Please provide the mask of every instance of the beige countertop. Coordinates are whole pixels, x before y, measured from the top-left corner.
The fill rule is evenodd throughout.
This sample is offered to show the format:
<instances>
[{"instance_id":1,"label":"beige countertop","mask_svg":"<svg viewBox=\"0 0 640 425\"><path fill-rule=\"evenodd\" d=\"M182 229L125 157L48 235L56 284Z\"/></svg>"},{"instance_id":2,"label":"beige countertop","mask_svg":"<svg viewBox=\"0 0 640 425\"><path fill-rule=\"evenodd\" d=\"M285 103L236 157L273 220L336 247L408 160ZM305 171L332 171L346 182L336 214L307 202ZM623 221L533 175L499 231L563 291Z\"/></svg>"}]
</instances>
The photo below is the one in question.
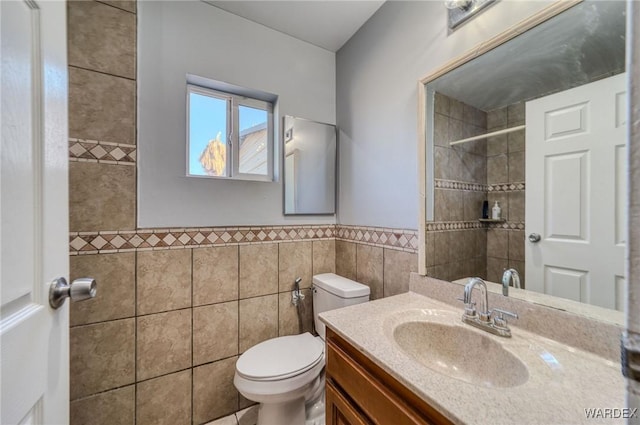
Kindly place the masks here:
<instances>
[{"instance_id":1,"label":"beige countertop","mask_svg":"<svg viewBox=\"0 0 640 425\"><path fill-rule=\"evenodd\" d=\"M415 293L411 292L320 314L321 320L360 351L455 423L464 424L570 424L625 423L623 419L587 419L584 409L622 409L625 405L624 381L617 363L517 328L512 326L513 338L502 338L464 324L460 320L462 308L456 309L449 305ZM451 377L444 368L439 370L437 366L428 367L407 354L393 339L394 326L409 321L432 321L434 315L442 323L452 326L461 326L494 340L526 365L529 378L521 385L503 388L473 384ZM473 356L471 347L460 346L460 350L467 350Z\"/></svg>"}]
</instances>

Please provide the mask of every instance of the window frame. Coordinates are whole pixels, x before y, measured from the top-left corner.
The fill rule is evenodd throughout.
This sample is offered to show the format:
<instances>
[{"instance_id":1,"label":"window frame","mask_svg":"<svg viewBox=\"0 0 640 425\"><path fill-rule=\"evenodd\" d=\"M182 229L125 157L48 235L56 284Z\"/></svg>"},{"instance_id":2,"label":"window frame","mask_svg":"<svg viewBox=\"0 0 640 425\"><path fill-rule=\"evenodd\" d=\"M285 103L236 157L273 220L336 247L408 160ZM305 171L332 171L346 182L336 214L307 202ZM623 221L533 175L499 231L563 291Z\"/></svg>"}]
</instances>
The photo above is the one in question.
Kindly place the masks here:
<instances>
[{"instance_id":1,"label":"window frame","mask_svg":"<svg viewBox=\"0 0 640 425\"><path fill-rule=\"evenodd\" d=\"M267 101L205 87L194 84L188 83L186 93L186 177L205 178L270 182L274 182L274 162L275 158L274 135L274 119L273 114L274 106L272 102ZM226 162L226 175L222 176L198 175L190 173L189 163L191 150L190 141L190 96L193 93L227 101L227 133L224 137L228 148ZM240 147L239 110L240 106L263 110L267 113L267 175L261 174L241 173L239 169L240 165Z\"/></svg>"}]
</instances>

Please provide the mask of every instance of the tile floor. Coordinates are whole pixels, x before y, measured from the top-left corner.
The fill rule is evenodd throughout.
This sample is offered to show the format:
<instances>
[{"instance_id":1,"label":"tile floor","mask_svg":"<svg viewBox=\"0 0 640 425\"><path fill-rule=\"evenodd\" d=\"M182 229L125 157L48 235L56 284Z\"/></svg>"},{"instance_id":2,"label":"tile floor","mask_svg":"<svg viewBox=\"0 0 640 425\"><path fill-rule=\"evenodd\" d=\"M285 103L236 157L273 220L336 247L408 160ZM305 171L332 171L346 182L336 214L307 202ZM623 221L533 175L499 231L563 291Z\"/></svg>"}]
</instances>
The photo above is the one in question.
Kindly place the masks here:
<instances>
[{"instance_id":1,"label":"tile floor","mask_svg":"<svg viewBox=\"0 0 640 425\"><path fill-rule=\"evenodd\" d=\"M257 421L258 413L258 405L253 406L230 415L205 424L206 425L256 425Z\"/></svg>"}]
</instances>

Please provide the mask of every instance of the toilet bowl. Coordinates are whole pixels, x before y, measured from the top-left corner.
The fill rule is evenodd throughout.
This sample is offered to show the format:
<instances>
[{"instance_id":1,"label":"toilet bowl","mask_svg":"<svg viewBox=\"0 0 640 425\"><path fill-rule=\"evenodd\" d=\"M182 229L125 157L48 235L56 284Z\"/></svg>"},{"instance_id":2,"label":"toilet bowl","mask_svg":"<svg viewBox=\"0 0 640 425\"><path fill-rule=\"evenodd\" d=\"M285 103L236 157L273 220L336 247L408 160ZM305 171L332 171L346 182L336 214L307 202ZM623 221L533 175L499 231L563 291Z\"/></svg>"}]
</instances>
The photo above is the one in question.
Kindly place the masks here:
<instances>
[{"instance_id":1,"label":"toilet bowl","mask_svg":"<svg viewBox=\"0 0 640 425\"><path fill-rule=\"evenodd\" d=\"M324 368L325 364L324 341L325 328L318 318L320 312L369 301L369 287L331 273L313 276L313 295L314 321L319 337L308 333L269 339L252 347L242 354L236 364L236 372L234 378L234 385L245 398L260 403L258 411L258 425L324 425Z\"/></svg>"}]
</instances>

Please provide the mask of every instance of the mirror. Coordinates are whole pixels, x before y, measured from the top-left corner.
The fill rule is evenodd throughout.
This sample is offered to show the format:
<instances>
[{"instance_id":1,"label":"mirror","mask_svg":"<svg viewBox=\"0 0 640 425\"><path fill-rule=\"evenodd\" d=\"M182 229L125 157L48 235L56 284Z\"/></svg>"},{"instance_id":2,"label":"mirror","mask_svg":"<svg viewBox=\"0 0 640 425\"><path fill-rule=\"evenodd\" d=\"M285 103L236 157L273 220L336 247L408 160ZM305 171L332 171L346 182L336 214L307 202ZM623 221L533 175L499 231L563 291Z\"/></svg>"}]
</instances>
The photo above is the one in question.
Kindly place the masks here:
<instances>
[{"instance_id":1,"label":"mirror","mask_svg":"<svg viewBox=\"0 0 640 425\"><path fill-rule=\"evenodd\" d=\"M449 281L475 276L500 283L505 269L513 268L519 272L524 289L615 310L623 310L627 290L624 274L626 223L626 137L624 125L626 103L625 58L625 5L624 1L596 2L584 1L466 62L425 79L425 177L426 183L424 263L427 275ZM499 216L492 220L492 208L497 203L500 208ZM493 133L491 137L473 137Z\"/></svg>"},{"instance_id":2,"label":"mirror","mask_svg":"<svg viewBox=\"0 0 640 425\"><path fill-rule=\"evenodd\" d=\"M337 131L334 125L327 124L285 115L283 128L284 140L284 215L327 214L335 214L336 184L336 153Z\"/></svg>"}]
</instances>

